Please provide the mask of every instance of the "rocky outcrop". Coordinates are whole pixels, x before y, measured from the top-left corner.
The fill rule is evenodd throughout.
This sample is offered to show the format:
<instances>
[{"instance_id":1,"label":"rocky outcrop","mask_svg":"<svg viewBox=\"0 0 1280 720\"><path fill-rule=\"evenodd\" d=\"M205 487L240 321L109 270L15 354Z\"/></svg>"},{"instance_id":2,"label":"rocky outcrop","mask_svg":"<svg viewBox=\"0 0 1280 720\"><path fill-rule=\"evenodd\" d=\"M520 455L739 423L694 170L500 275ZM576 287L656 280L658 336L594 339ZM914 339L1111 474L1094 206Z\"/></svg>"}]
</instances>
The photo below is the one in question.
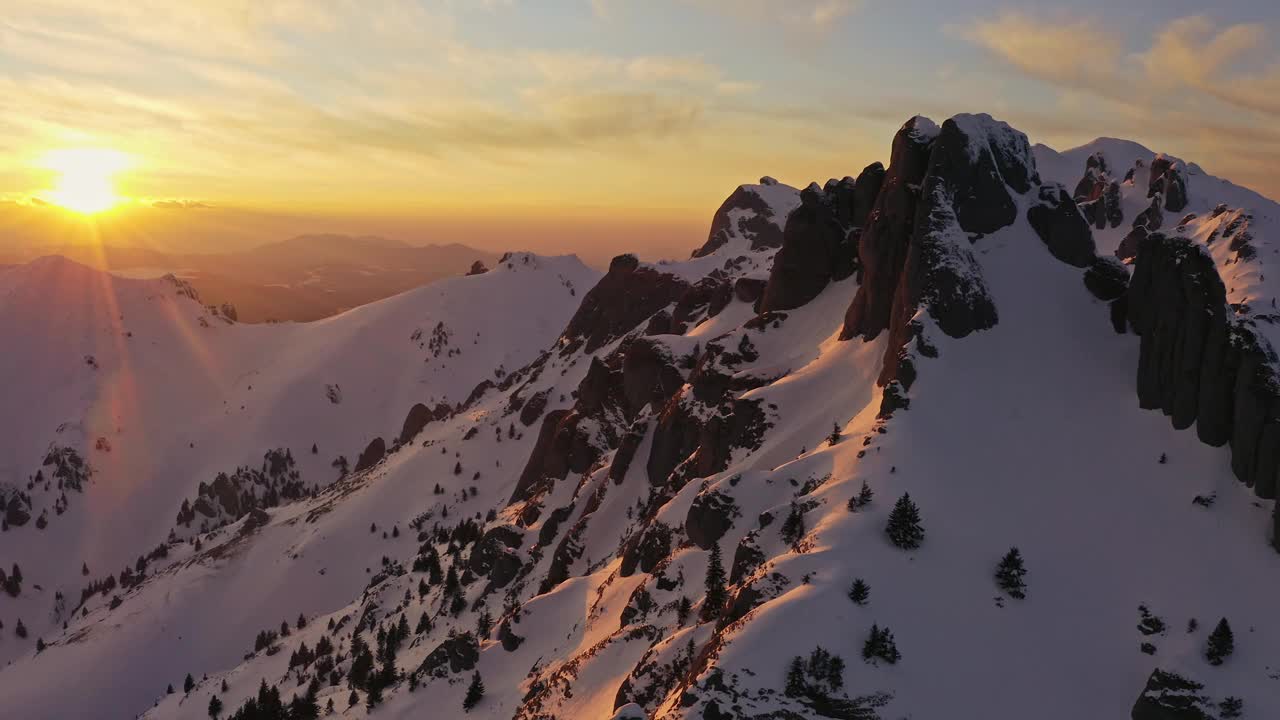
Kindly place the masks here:
<instances>
[{"instance_id":1,"label":"rocky outcrop","mask_svg":"<svg viewBox=\"0 0 1280 720\"><path fill-rule=\"evenodd\" d=\"M728 243L734 236L746 238L752 251L780 247L782 243L782 218L776 217L775 212L755 186L744 185L737 188L720 206L713 217L709 236L704 245L693 253L694 258L706 256ZM762 177L760 186L777 186L777 180Z\"/></svg>"},{"instance_id":2,"label":"rocky outcrop","mask_svg":"<svg viewBox=\"0 0 1280 720\"><path fill-rule=\"evenodd\" d=\"M360 454L353 472L359 472L371 468L383 459L386 453L386 445L384 440L380 437L375 437L366 447L364 451Z\"/></svg>"},{"instance_id":3,"label":"rocky outcrop","mask_svg":"<svg viewBox=\"0 0 1280 720\"><path fill-rule=\"evenodd\" d=\"M678 300L671 315L669 333L682 334L705 319L715 317L732 301L733 292L732 285L718 271L694 283Z\"/></svg>"},{"instance_id":4,"label":"rocky outcrop","mask_svg":"<svg viewBox=\"0 0 1280 720\"><path fill-rule=\"evenodd\" d=\"M1027 136L985 115L958 115L944 122L931 152L928 173L944 182L954 205L954 210L959 226L967 233L988 234L1011 224L1016 218L1016 206L1012 193L1026 194L1038 180Z\"/></svg>"},{"instance_id":5,"label":"rocky outcrop","mask_svg":"<svg viewBox=\"0 0 1280 720\"><path fill-rule=\"evenodd\" d=\"M684 386L684 378L670 349L664 343L648 338L637 338L628 344L622 362L622 391L629 416L633 417L648 404L657 408L661 407Z\"/></svg>"},{"instance_id":6,"label":"rocky outcrop","mask_svg":"<svg viewBox=\"0 0 1280 720\"><path fill-rule=\"evenodd\" d=\"M711 490L698 495L691 505L686 517L685 530L689 540L702 549L707 550L717 543L733 525L734 519L740 515L740 511L732 497L719 491Z\"/></svg>"},{"instance_id":7,"label":"rocky outcrop","mask_svg":"<svg viewBox=\"0 0 1280 720\"><path fill-rule=\"evenodd\" d=\"M565 351L581 346L587 352L592 352L630 331L658 311L677 301L690 287L688 283L677 277L640 264L636 256L627 254L614 258L607 273L584 297L577 311L569 322L563 334L567 342Z\"/></svg>"},{"instance_id":8,"label":"rocky outcrop","mask_svg":"<svg viewBox=\"0 0 1280 720\"><path fill-rule=\"evenodd\" d=\"M1027 210L1028 221L1052 255L1060 261L1078 267L1090 267L1096 256L1096 248L1090 227L1074 201L1061 185L1043 185L1039 192L1038 201Z\"/></svg>"},{"instance_id":9,"label":"rocky outcrop","mask_svg":"<svg viewBox=\"0 0 1280 720\"><path fill-rule=\"evenodd\" d=\"M1112 178L1104 156L1096 152L1087 159L1085 173L1075 190L1073 197L1084 217L1095 227L1100 230L1109 226L1113 228L1118 227L1123 221L1120 184Z\"/></svg>"},{"instance_id":10,"label":"rocky outcrop","mask_svg":"<svg viewBox=\"0 0 1280 720\"><path fill-rule=\"evenodd\" d=\"M835 190L827 193L813 184L801 192L801 203L787 218L782 246L775 257L771 273L762 298L761 311L789 310L807 304L821 292L828 283L840 276L847 277L853 272L854 250L846 246L848 235L836 209L841 204ZM852 217L853 188L845 189L847 216Z\"/></svg>"},{"instance_id":11,"label":"rocky outcrop","mask_svg":"<svg viewBox=\"0 0 1280 720\"><path fill-rule=\"evenodd\" d=\"M1152 673L1131 711L1131 720L1213 720L1213 702L1202 693L1204 686L1200 683L1157 668Z\"/></svg>"},{"instance_id":12,"label":"rocky outcrop","mask_svg":"<svg viewBox=\"0 0 1280 720\"><path fill-rule=\"evenodd\" d=\"M871 340L888 327L894 295L906 260L909 239L912 234L920 188L929 166L929 152L939 128L926 118L917 116L909 120L897 133L893 142L890 164L859 240L859 262L862 272L862 280L856 295L847 312L841 338L848 339L856 336Z\"/></svg>"},{"instance_id":13,"label":"rocky outcrop","mask_svg":"<svg viewBox=\"0 0 1280 720\"><path fill-rule=\"evenodd\" d=\"M416 671L416 675L439 678L473 670L479 659L479 646L472 633L467 632L448 638L436 647L422 662Z\"/></svg>"},{"instance_id":14,"label":"rocky outcrop","mask_svg":"<svg viewBox=\"0 0 1280 720\"><path fill-rule=\"evenodd\" d=\"M1163 198L1163 204L1165 209L1175 213L1183 211L1188 204L1187 187L1185 169L1181 162L1160 153L1151 163L1147 197L1153 198L1159 195Z\"/></svg>"},{"instance_id":15,"label":"rocky outcrop","mask_svg":"<svg viewBox=\"0 0 1280 720\"><path fill-rule=\"evenodd\" d=\"M434 408L430 408L419 402L412 407L403 424L401 432L398 438L398 443L402 445L409 443L430 423L447 418L453 410L446 404L439 404Z\"/></svg>"},{"instance_id":16,"label":"rocky outcrop","mask_svg":"<svg viewBox=\"0 0 1280 720\"><path fill-rule=\"evenodd\" d=\"M1206 248L1191 240L1154 232L1141 243L1127 297L1129 325L1141 336L1137 387L1141 407L1161 410L1171 417L1174 428L1185 429L1195 423L1200 440L1213 446L1230 443L1233 473L1261 498L1275 498L1280 464L1275 442L1280 436L1280 385L1276 355L1246 315L1239 315L1227 304L1226 289Z\"/></svg>"},{"instance_id":17,"label":"rocky outcrop","mask_svg":"<svg viewBox=\"0 0 1280 720\"><path fill-rule=\"evenodd\" d=\"M1125 265L1113 257L1097 257L1090 265L1084 275L1084 285L1097 299L1109 302L1117 299L1124 295L1129 281L1129 273Z\"/></svg>"},{"instance_id":18,"label":"rocky outcrop","mask_svg":"<svg viewBox=\"0 0 1280 720\"><path fill-rule=\"evenodd\" d=\"M624 547L619 572L622 577L628 577L634 574L637 568L644 573L652 573L661 561L671 554L673 547L673 534L671 528L659 521L655 521L643 530L630 538Z\"/></svg>"}]
</instances>

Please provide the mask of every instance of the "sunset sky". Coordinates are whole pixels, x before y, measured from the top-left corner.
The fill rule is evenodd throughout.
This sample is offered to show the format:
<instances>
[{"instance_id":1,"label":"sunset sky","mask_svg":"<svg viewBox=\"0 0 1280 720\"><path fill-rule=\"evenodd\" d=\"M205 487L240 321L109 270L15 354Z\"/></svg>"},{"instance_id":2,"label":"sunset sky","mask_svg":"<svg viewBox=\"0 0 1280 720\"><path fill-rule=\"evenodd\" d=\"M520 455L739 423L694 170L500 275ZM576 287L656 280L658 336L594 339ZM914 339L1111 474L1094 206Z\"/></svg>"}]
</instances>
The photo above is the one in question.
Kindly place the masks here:
<instances>
[{"instance_id":1,"label":"sunset sky","mask_svg":"<svg viewBox=\"0 0 1280 720\"><path fill-rule=\"evenodd\" d=\"M46 227L31 218L59 180L48 153L65 149L104 149L125 158L113 179L124 204L115 210L141 238L185 238L196 246L260 242L303 232L381 233L414 242L461 241L496 249L525 246L548 252L639 245L657 255L686 254L704 235L713 209L738 184L769 174L794 185L849 174L887 156L891 134L909 115L987 111L1060 149L1104 135L1132 138L1270 195L1280 197L1280 130L1273 121L1280 108L1280 9L1264 0L1155 0L1074 2L1070 14L1055 2L819 0L220 0L93 2L84 0L0 0L0 197L10 202L4 227Z\"/></svg>"}]
</instances>

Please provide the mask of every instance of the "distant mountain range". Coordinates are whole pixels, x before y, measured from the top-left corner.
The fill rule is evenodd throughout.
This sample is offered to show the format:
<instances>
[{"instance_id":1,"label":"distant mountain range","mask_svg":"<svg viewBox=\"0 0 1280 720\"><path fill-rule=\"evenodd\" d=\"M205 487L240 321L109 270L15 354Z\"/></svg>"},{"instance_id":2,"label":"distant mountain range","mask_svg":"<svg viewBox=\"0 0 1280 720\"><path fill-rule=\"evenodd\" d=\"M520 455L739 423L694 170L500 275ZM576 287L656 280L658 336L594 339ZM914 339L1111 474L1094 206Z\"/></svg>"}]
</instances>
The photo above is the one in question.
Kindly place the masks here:
<instances>
[{"instance_id":1,"label":"distant mountain range","mask_svg":"<svg viewBox=\"0 0 1280 720\"><path fill-rule=\"evenodd\" d=\"M230 304L241 322L308 321L323 318L445 278L467 272L476 260L491 266L498 255L458 244L415 246L381 237L317 234L300 236L238 252L218 253L175 253L144 248L113 246L40 246L0 250L0 263L13 264L46 255L61 255L93 267L129 277L156 277L171 273L191 283L205 302L216 305Z\"/></svg>"}]
</instances>

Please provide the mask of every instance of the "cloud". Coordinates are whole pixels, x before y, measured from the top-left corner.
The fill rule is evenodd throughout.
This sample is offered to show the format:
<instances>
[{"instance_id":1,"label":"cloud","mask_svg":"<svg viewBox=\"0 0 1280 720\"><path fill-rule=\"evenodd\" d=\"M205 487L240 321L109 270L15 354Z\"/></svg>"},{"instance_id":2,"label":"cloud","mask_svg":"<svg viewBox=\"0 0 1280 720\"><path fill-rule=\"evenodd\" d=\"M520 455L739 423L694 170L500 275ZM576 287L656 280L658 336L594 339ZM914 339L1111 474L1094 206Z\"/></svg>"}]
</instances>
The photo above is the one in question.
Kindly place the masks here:
<instances>
[{"instance_id":1,"label":"cloud","mask_svg":"<svg viewBox=\"0 0 1280 720\"><path fill-rule=\"evenodd\" d=\"M1026 75L1063 87L1090 91L1109 97L1127 97L1131 84L1120 71L1124 55L1122 40L1100 23L1085 19L1039 17L1011 10L989 20L980 20L962 30L962 35Z\"/></svg>"},{"instance_id":2,"label":"cloud","mask_svg":"<svg viewBox=\"0 0 1280 720\"><path fill-rule=\"evenodd\" d=\"M152 202L151 207L159 209L173 209L177 210L192 209L205 209L213 207L205 202L186 200L158 200Z\"/></svg>"}]
</instances>

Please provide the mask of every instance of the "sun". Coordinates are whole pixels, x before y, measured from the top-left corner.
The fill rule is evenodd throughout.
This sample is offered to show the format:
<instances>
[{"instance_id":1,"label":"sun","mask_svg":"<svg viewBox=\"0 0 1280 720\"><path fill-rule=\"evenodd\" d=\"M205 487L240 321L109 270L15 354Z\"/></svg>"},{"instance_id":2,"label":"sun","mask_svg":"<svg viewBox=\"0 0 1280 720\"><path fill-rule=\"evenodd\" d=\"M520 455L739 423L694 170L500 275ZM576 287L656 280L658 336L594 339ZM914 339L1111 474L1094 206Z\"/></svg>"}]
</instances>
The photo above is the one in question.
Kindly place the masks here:
<instances>
[{"instance_id":1,"label":"sun","mask_svg":"<svg viewBox=\"0 0 1280 720\"><path fill-rule=\"evenodd\" d=\"M128 156L115 150L82 148L54 150L45 155L41 164L58 175L54 188L44 196L48 201L66 209L83 214L93 214L109 210L120 201L114 186L114 176L130 165Z\"/></svg>"}]
</instances>

